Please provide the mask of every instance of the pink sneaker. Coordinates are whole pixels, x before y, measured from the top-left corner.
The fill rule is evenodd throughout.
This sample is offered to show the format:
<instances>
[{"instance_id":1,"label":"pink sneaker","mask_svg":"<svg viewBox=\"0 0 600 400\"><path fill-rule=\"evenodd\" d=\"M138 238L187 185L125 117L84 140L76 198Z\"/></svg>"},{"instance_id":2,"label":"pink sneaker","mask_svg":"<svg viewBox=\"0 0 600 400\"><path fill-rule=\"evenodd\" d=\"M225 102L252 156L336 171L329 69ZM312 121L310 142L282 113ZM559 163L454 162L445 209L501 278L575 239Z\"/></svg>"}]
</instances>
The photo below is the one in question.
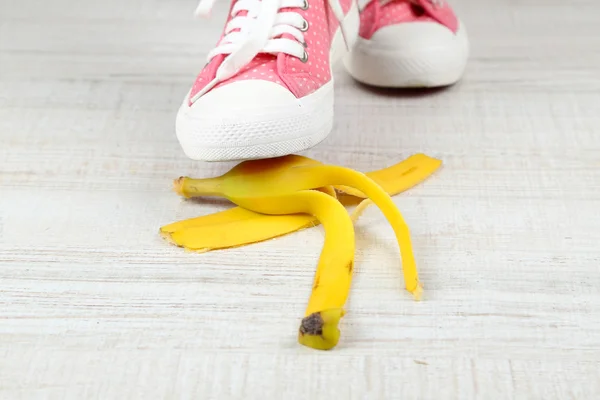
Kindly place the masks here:
<instances>
[{"instance_id":1,"label":"pink sneaker","mask_svg":"<svg viewBox=\"0 0 600 400\"><path fill-rule=\"evenodd\" d=\"M361 5L360 36L351 54L345 60L345 65L350 74L357 80L370 85L386 87L432 87L449 85L458 81L463 75L469 54L469 45L466 30L445 0L367 0Z\"/></svg>"},{"instance_id":2,"label":"pink sneaker","mask_svg":"<svg viewBox=\"0 0 600 400\"><path fill-rule=\"evenodd\" d=\"M345 56L358 37L359 21L358 6L355 0L233 0L227 22L217 46L208 54L207 63L196 79L179 110L176 121L176 133L185 154L193 160L226 161L276 157L302 151L314 146L327 137L333 127L334 89L331 69L333 64ZM196 13L207 16L215 0L201 0Z\"/></svg>"}]
</instances>

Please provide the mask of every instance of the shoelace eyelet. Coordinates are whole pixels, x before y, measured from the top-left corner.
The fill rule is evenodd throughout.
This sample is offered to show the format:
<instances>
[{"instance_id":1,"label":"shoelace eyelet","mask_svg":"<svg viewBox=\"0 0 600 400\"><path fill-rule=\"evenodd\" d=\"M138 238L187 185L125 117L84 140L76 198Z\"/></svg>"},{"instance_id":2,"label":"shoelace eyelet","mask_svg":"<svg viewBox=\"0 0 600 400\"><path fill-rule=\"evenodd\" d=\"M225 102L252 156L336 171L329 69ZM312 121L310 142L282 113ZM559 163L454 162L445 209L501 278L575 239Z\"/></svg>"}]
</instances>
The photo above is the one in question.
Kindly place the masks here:
<instances>
[{"instance_id":1,"label":"shoelace eyelet","mask_svg":"<svg viewBox=\"0 0 600 400\"><path fill-rule=\"evenodd\" d=\"M304 0L303 6L301 8L302 10L306 10L310 7L309 6L308 0Z\"/></svg>"},{"instance_id":2,"label":"shoelace eyelet","mask_svg":"<svg viewBox=\"0 0 600 400\"><path fill-rule=\"evenodd\" d=\"M305 32L309 29L309 25L308 20L307 22L304 18L303 22L303 26L300 29L300 31Z\"/></svg>"},{"instance_id":3,"label":"shoelace eyelet","mask_svg":"<svg viewBox=\"0 0 600 400\"><path fill-rule=\"evenodd\" d=\"M305 49L303 56L300 60L301 62L306 63L308 60L308 54Z\"/></svg>"}]
</instances>

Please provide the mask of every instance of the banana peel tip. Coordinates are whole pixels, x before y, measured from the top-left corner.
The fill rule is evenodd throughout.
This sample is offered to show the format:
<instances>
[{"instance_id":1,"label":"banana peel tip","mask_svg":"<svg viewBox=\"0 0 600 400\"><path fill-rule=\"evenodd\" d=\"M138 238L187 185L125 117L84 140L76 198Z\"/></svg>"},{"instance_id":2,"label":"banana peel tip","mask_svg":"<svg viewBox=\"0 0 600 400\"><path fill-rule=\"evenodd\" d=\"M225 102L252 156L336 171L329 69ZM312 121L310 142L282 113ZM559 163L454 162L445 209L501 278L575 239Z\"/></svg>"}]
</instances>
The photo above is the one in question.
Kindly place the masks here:
<instances>
[{"instance_id":1,"label":"banana peel tip","mask_svg":"<svg viewBox=\"0 0 600 400\"><path fill-rule=\"evenodd\" d=\"M415 289L411 291L411 292L413 296L416 301L421 301L422 299L423 294L424 290L422 284L419 282L417 282L417 285Z\"/></svg>"},{"instance_id":2,"label":"banana peel tip","mask_svg":"<svg viewBox=\"0 0 600 400\"><path fill-rule=\"evenodd\" d=\"M302 319L298 334L298 342L303 345L318 350L330 350L336 346L340 337L340 331L338 327L339 321L345 314L344 309L330 309L310 314Z\"/></svg>"},{"instance_id":3,"label":"banana peel tip","mask_svg":"<svg viewBox=\"0 0 600 400\"><path fill-rule=\"evenodd\" d=\"M159 233L160 233L160 235L166 242L170 244L179 247L183 247L180 245L173 239L172 234L171 232L165 231L161 229Z\"/></svg>"}]
</instances>

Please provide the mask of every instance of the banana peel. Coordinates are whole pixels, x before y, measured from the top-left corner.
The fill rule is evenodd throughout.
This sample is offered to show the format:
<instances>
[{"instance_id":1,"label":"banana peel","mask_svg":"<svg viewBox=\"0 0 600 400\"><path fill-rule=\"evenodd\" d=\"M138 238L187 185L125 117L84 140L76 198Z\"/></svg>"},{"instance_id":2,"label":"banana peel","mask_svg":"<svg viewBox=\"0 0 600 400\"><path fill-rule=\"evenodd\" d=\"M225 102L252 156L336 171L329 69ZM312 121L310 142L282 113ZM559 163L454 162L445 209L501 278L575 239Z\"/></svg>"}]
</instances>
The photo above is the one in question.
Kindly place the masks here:
<instances>
[{"instance_id":1,"label":"banana peel","mask_svg":"<svg viewBox=\"0 0 600 400\"><path fill-rule=\"evenodd\" d=\"M308 347L324 350L337 346L340 335L338 324L344 313L343 308L349 294L354 264L354 222L369 204L378 206L394 230L400 251L406 288L418 300L422 294L408 228L401 214L390 197L414 186L426 179L440 167L441 161L422 154L417 154L393 166L364 174L344 167L324 164L310 158L294 155L272 159L244 161L219 177L200 179L181 177L174 182L175 191L184 197L216 196L228 199L237 206L225 211L164 225L160 230L161 235L171 243L187 249L201 252L239 246L266 240L320 224L325 228L325 240L317 267L310 299L298 332L298 341ZM355 200L360 201L353 214L349 215L344 205Z\"/></svg>"}]
</instances>

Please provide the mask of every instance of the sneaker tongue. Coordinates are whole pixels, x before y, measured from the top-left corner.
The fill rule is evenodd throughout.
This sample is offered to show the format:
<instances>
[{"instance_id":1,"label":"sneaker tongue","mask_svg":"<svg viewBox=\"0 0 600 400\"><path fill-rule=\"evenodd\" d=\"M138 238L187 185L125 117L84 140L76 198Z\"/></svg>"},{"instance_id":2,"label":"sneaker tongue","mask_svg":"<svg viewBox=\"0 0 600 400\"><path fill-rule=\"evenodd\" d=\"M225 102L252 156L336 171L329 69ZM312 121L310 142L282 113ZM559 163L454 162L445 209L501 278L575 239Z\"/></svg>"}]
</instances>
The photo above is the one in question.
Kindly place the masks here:
<instances>
[{"instance_id":1,"label":"sneaker tongue","mask_svg":"<svg viewBox=\"0 0 600 400\"><path fill-rule=\"evenodd\" d=\"M392 19L393 21L412 22L422 20L427 20L432 21L432 18L429 17L424 7L420 5L421 2L417 0L384 0L379 2L380 6L379 10L380 14L380 18L387 19Z\"/></svg>"},{"instance_id":2,"label":"sneaker tongue","mask_svg":"<svg viewBox=\"0 0 600 400\"><path fill-rule=\"evenodd\" d=\"M407 4L413 3L413 10L421 8L424 14L421 16L432 18L455 32L458 28L458 20L446 0L439 0L435 5L433 0L410 0Z\"/></svg>"}]
</instances>

